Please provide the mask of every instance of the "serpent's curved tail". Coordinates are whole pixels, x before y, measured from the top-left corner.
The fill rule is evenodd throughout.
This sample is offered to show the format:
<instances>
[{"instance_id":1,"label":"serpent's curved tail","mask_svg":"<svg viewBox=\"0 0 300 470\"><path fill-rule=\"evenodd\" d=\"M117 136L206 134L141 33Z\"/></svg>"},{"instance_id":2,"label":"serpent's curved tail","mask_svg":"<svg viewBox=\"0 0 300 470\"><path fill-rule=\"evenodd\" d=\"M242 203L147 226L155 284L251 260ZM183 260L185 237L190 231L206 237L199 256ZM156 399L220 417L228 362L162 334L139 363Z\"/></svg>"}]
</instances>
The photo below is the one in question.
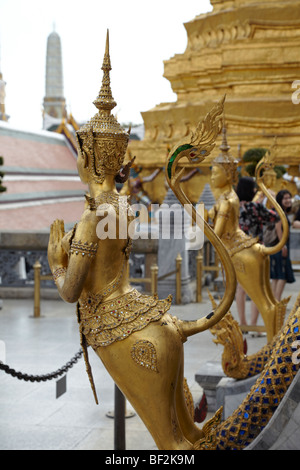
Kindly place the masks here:
<instances>
[{"instance_id":1,"label":"serpent's curved tail","mask_svg":"<svg viewBox=\"0 0 300 470\"><path fill-rule=\"evenodd\" d=\"M276 200L268 190L263 181L261 174L263 170L273 168L274 164L273 163L274 154L272 152L274 145L273 148L269 151L265 155L256 166L255 175L257 183L260 188L270 202L271 202L272 208L273 206L280 217L282 225L282 237L276 245L269 247L263 246L262 251L266 256L274 254L278 252L283 248L287 241L289 234L289 228L287 219L281 207Z\"/></svg>"},{"instance_id":2,"label":"serpent's curved tail","mask_svg":"<svg viewBox=\"0 0 300 470\"><path fill-rule=\"evenodd\" d=\"M222 100L214 106L202 122L200 122L194 134L184 141L174 146L168 156L166 164L166 176L168 184L191 217L193 221L205 234L216 250L224 268L226 280L226 286L224 295L220 303L217 308L205 317L195 321L177 321L182 334L185 338L210 328L218 322L226 313L229 309L234 299L236 287L236 277L234 268L230 257L225 247L219 238L203 218L196 210L182 189L180 185L184 168L180 167L179 163L181 159L186 158L193 164L198 166L210 153L215 145L217 137L221 130L225 96Z\"/></svg>"}]
</instances>

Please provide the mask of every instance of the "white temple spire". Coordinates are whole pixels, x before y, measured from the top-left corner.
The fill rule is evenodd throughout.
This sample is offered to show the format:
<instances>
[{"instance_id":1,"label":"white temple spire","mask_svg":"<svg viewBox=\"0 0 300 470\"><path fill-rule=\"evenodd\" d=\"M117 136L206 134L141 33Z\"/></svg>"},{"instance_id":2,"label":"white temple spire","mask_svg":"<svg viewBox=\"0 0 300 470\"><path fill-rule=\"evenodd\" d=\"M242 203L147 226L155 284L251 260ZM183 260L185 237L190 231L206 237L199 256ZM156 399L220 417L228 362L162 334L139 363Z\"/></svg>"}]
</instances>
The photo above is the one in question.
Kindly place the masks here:
<instances>
[{"instance_id":1,"label":"white temple spire","mask_svg":"<svg viewBox=\"0 0 300 470\"><path fill-rule=\"evenodd\" d=\"M48 37L47 42L46 67L45 88L45 94L43 106L44 108L44 121L43 128L49 128L47 122L51 122L51 127L56 124L59 125L64 117L66 116L66 101L64 97L63 76L61 42L60 37L55 30L55 24L53 24L54 30Z\"/></svg>"},{"instance_id":2,"label":"white temple spire","mask_svg":"<svg viewBox=\"0 0 300 470\"><path fill-rule=\"evenodd\" d=\"M5 89L6 83L3 79L3 76L1 66L1 42L0 45L0 121L8 121L8 117L5 111L5 99L6 93Z\"/></svg>"}]
</instances>

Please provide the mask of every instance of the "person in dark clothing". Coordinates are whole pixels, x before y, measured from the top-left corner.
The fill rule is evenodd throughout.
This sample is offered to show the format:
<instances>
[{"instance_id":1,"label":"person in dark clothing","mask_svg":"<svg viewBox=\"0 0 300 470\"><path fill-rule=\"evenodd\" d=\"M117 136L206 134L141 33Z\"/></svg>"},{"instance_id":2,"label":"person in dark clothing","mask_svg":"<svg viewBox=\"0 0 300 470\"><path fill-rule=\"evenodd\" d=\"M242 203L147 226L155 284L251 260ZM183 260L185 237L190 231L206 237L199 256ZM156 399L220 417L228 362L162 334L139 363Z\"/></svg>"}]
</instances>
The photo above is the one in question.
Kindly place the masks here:
<instances>
[{"instance_id":1,"label":"person in dark clothing","mask_svg":"<svg viewBox=\"0 0 300 470\"><path fill-rule=\"evenodd\" d=\"M280 252L270 256L272 287L275 298L280 301L286 283L291 283L295 282L295 279L291 263L290 256L289 237L287 243ZM288 215L292 207L292 198L291 193L287 190L280 190L276 196L276 200L283 210L287 218L290 227L290 222L288 218ZM278 240L282 239L282 225L280 221L276 223L276 229Z\"/></svg>"}]
</instances>

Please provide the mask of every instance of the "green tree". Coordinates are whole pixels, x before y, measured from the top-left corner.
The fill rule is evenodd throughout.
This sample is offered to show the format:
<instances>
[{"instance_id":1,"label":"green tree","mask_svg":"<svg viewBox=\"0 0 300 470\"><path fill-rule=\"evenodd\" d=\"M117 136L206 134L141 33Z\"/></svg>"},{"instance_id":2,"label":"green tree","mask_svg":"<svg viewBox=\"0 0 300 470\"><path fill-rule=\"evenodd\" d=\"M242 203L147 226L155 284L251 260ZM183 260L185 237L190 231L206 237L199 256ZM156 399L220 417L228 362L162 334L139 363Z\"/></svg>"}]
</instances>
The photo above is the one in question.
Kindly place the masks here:
<instances>
[{"instance_id":1,"label":"green tree","mask_svg":"<svg viewBox=\"0 0 300 470\"><path fill-rule=\"evenodd\" d=\"M243 156L243 161L248 164L245 167L245 168L248 174L253 177L255 176L255 171L257 163L262 159L267 151L267 149L263 148L253 148L246 151ZM278 179L282 177L282 175L287 172L286 171L285 167L281 165L277 165L273 167Z\"/></svg>"},{"instance_id":2,"label":"green tree","mask_svg":"<svg viewBox=\"0 0 300 470\"><path fill-rule=\"evenodd\" d=\"M4 174L1 170L0 172L0 193L6 191L6 186L5 188L2 184L2 180L4 176ZM4 165L3 164L3 157L0 156L0 166Z\"/></svg>"}]
</instances>

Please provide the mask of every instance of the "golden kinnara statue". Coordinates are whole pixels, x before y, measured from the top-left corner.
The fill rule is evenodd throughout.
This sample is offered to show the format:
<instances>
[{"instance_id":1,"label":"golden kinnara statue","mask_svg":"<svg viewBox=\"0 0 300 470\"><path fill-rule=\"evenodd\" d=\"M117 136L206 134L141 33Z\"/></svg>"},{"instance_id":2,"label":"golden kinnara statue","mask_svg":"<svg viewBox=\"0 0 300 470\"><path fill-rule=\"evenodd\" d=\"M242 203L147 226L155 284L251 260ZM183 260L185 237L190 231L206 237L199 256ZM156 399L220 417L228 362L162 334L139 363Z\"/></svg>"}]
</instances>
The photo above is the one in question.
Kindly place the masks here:
<instances>
[{"instance_id":1,"label":"golden kinnara statue","mask_svg":"<svg viewBox=\"0 0 300 470\"><path fill-rule=\"evenodd\" d=\"M57 220L51 225L48 253L49 264L60 295L66 302L77 303L77 312L82 345L88 373L96 401L97 397L87 353L88 345L95 351L118 386L139 415L152 435L158 448L167 450L219 448L243 448L251 442L270 418L276 407L275 402L265 403L264 409L252 410L256 420L254 432L251 427L251 421L245 411L234 418L234 430L232 420L221 421L221 409L201 430L193 421L184 393L183 344L190 336L215 326L227 313L234 298L236 286L235 272L230 256L223 243L207 223L203 220L205 233L214 246L224 267L226 282L225 293L218 306L208 315L193 322L179 320L168 313L172 299L159 300L155 297L141 294L130 286L127 267L131 244L130 234L122 232L124 227L116 223L116 237L100 238L98 229L106 214L114 220L132 221L129 204L116 191L115 178L126 173L123 162L129 136L110 113L116 104L111 94L109 73L111 69L107 36L106 49L102 68L103 78L101 90L94 103L98 110L97 114L77 132L78 146L78 170L81 180L88 185L89 193L86 197L86 207L79 222L70 233L65 234L63 221ZM182 168L178 170L178 163L184 156L197 165L212 149L220 129L223 101L208 114L191 139L172 150L168 158L166 171L169 184L183 203L190 203L180 188ZM298 368L289 366L285 373L289 379L275 394L283 396ZM272 382L254 393L257 398L266 397L269 389L278 387ZM294 317L293 338L297 338L296 328L299 314ZM191 214L195 222L199 223L195 209L190 205ZM292 355L290 338L286 345Z\"/></svg>"},{"instance_id":2,"label":"golden kinnara statue","mask_svg":"<svg viewBox=\"0 0 300 470\"><path fill-rule=\"evenodd\" d=\"M234 189L237 176L237 162L229 153L230 148L227 142L225 125L223 127L223 141L220 147L221 153L213 162L211 180L213 187L219 191L219 197L216 204L208 213L213 225L215 233L219 236L230 254L236 272L237 280L249 296L253 300L262 316L267 332L267 338L269 342L280 329L285 316L288 299L284 299L280 302L275 299L270 283L269 255L279 252L286 242L289 233L287 221L279 205L265 185L261 172L265 168L268 174L272 169L272 163L269 159L270 153L260 161L256 168L256 180L262 192L266 196L278 213L281 219L283 228L283 236L280 242L273 247L267 247L259 243L257 238L253 238L245 234L239 227L239 216L240 206L238 197Z\"/></svg>"}]
</instances>

